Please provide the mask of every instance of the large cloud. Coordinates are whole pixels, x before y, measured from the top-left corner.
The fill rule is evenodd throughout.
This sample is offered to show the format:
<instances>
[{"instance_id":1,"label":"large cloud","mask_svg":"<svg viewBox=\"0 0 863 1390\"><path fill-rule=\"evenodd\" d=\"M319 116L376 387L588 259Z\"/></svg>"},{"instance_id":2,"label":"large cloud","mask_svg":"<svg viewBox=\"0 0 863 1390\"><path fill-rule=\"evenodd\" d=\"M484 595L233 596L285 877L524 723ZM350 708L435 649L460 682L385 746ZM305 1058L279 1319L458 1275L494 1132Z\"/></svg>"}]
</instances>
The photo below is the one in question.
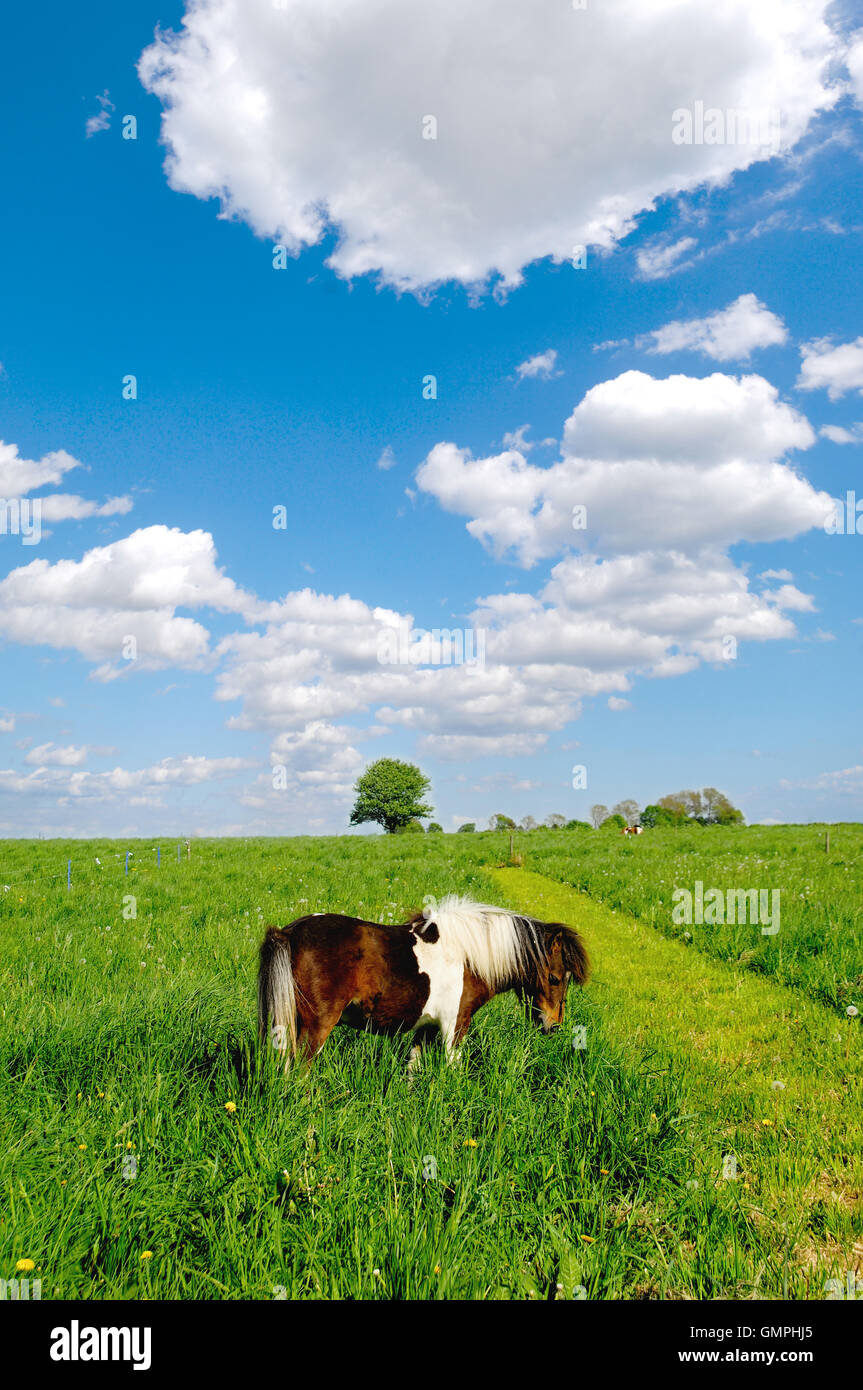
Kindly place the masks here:
<instances>
[{"instance_id":1,"label":"large cloud","mask_svg":"<svg viewBox=\"0 0 863 1390\"><path fill-rule=\"evenodd\" d=\"M88 659L105 663L94 673L99 679L111 679L130 669L154 670L169 666L201 670L212 664L208 632L199 622L176 613L177 608L204 608L256 618L269 611L218 570L212 536L203 532L184 533L175 528L155 526L136 531L123 540L89 550L80 561L62 560L53 564L41 558L10 572L0 583L0 635L23 644L75 649Z\"/></svg>"},{"instance_id":2,"label":"large cloud","mask_svg":"<svg viewBox=\"0 0 863 1390\"><path fill-rule=\"evenodd\" d=\"M435 5L406 5L403 0L189 0L180 34L158 33L138 65L142 82L161 99L170 184L200 197L220 199L224 215L242 218L258 233L300 250L336 227L340 238L330 262L345 277L375 271L393 285L415 290L448 279L476 284L495 272L512 285L536 258L570 256L576 243L610 248L658 197L726 178L771 152L754 144L673 144L672 113L695 103L745 112L781 110L783 146L793 146L816 113L836 100L824 74L839 45L823 19L828 0L731 0L711 6L700 0L604 0L579 11L564 0L439 0Z\"/></svg>"},{"instance_id":3,"label":"large cloud","mask_svg":"<svg viewBox=\"0 0 863 1390\"><path fill-rule=\"evenodd\" d=\"M243 590L219 568L212 536L155 526L89 552L79 561L33 561L0 581L0 632L19 641L73 648L100 665L95 674L109 678L125 668L119 649L126 634L138 635L139 668L216 669L216 698L233 705L228 727L268 735L279 779L265 769L242 794L242 804L281 826L310 799L341 807L364 760L358 744L385 731L417 743L417 752L446 760L534 754L579 714L584 700L600 696L620 710L637 677L670 678L734 655L735 642L786 639L795 635L793 614L814 611L813 598L796 588L788 570L766 570L755 580L726 553L730 544L793 536L822 523L833 504L782 460L787 451L809 447L814 436L808 423L761 376L654 377L630 371L587 392L565 423L561 461L548 469L529 465L519 449L478 461L453 444L438 444L418 471L419 485L446 507L469 517L474 536L528 564L545 557L556 561L535 592L488 593L468 617L448 615L447 626L480 634L466 662L447 664L444 634L422 632L412 615L305 588L268 603ZM28 757L36 771L0 774L0 789L84 798L121 794L153 799L163 784L188 785L239 770L238 765L169 761L139 773L88 773L75 768L82 750L43 744ZM213 646L203 625L180 611L209 609L234 617L236 627ZM572 506L587 505L587 530L572 530Z\"/></svg>"},{"instance_id":4,"label":"large cloud","mask_svg":"<svg viewBox=\"0 0 863 1390\"><path fill-rule=\"evenodd\" d=\"M777 389L759 375L734 378L720 373L701 379L678 375L662 380L632 370L590 389L565 423L561 461L547 468L529 464L517 448L477 460L453 443L438 443L417 471L417 484L449 510L470 517L467 530L499 555L512 551L524 566L573 546L605 554L662 548L694 552L705 546L723 547L738 541L763 541L789 538L823 522L833 509L829 495L817 491L780 459L790 450L808 448L816 437L805 418L779 399Z\"/></svg>"},{"instance_id":5,"label":"large cloud","mask_svg":"<svg viewBox=\"0 0 863 1390\"><path fill-rule=\"evenodd\" d=\"M152 766L133 770L117 767L107 772L70 771L65 767L42 764L31 773L22 774L10 769L0 770L0 792L4 791L37 796L47 795L62 805L65 798L84 799L109 802L119 800L159 805L161 793L168 788L194 787L208 782L230 778L254 765L250 760L237 757L212 758L188 755L181 757L169 757Z\"/></svg>"}]
</instances>

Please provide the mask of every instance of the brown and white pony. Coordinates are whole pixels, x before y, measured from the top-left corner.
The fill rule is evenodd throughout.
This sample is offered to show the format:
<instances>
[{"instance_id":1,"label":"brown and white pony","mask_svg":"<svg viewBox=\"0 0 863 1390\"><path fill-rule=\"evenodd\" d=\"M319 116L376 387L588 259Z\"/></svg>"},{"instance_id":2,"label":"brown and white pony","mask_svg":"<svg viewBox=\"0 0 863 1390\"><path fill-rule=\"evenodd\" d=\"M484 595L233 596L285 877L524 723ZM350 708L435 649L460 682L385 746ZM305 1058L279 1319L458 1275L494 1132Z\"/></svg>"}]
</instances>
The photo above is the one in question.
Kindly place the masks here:
<instances>
[{"instance_id":1,"label":"brown and white pony","mask_svg":"<svg viewBox=\"0 0 863 1390\"><path fill-rule=\"evenodd\" d=\"M576 930L561 923L548 923L452 895L416 914L404 925L387 926L329 913L303 917L283 928L269 928L261 946L258 991L260 1032L285 1059L286 1071L293 1057L313 1058L338 1022L388 1035L405 1029L414 1033L411 1067L419 1060L421 1046L438 1029L449 1060L455 1059L475 1012L495 995L512 989L529 1002L534 1020L546 1034L561 1026L568 983L585 984L589 968L586 950Z\"/></svg>"}]
</instances>

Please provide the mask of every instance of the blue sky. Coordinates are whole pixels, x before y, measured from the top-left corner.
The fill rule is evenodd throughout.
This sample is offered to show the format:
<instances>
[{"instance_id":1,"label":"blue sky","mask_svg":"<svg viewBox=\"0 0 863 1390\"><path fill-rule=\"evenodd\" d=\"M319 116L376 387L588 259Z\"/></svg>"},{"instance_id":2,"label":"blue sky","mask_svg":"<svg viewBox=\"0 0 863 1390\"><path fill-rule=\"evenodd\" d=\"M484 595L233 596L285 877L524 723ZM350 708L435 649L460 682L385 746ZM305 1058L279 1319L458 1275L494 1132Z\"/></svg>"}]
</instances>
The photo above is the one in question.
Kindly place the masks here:
<instances>
[{"instance_id":1,"label":"blue sky","mask_svg":"<svg viewBox=\"0 0 863 1390\"><path fill-rule=\"evenodd\" d=\"M655 76L641 53L663 38L645 5L644 30L610 37L597 17L564 57L591 70L613 60L633 111L586 123L556 62L568 35L488 38L493 10L481 3L469 20L444 3L435 21L452 42L442 59L402 29L396 5L354 6L346 33L330 4L235 7L211 0L196 32L137 73L156 28L179 29L184 7L139 3L15 16L0 99L7 133L0 336L0 497L85 499L50 504L38 546L0 534L0 834L296 833L345 830L354 778L373 756L411 757L431 776L436 817L448 828L493 814L586 816L593 802L648 801L684 786L718 785L754 820L860 819L861 536L825 534L823 497L863 491L860 312L860 46L841 7L780 51L730 13L734 42L705 59L695 11L681 3L676 31L690 77ZM742 108L753 89L783 113L784 148L770 159L733 146L683 151L679 172L660 135L639 152L642 131L696 100ZM380 666L379 630L407 614L418 629L483 627L489 633L484 670ZM60 452L71 457L44 482L23 487L21 464ZM482 126L494 101L513 91L497 143ZM539 72L555 98L538 110L522 92ZM564 520L581 487L589 512L583 536ZM406 73L388 89L387 44L397 45ZM416 134L423 115L442 111L437 141ZM466 115L460 93L481 89L485 104ZM587 268L575 269L568 249L588 242ZM273 269L273 245L289 245L286 269ZM327 224L302 237L313 204ZM587 788L572 789L572 765L587 767ZM126 374L137 377L137 400L122 399ZM437 399L422 398L426 374L437 377ZM139 642L135 661L121 654L126 634ZM136 118L137 139L122 139L125 116Z\"/></svg>"}]
</instances>

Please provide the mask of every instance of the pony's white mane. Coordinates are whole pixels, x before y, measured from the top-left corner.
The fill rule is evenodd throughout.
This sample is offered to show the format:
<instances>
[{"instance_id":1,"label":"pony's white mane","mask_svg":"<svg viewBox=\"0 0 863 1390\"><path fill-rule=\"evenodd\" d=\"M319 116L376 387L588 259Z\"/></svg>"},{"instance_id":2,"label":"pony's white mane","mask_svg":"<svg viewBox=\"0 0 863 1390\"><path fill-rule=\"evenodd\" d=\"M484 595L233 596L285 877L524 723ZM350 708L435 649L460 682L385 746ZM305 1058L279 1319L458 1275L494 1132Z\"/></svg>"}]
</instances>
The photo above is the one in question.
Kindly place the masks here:
<instances>
[{"instance_id":1,"label":"pony's white mane","mask_svg":"<svg viewBox=\"0 0 863 1390\"><path fill-rule=\"evenodd\" d=\"M493 989L524 977L541 953L538 931L531 920L495 906L476 902L469 898L452 894L444 897L433 907L423 908L423 916L438 927L441 941L457 951L472 971Z\"/></svg>"}]
</instances>

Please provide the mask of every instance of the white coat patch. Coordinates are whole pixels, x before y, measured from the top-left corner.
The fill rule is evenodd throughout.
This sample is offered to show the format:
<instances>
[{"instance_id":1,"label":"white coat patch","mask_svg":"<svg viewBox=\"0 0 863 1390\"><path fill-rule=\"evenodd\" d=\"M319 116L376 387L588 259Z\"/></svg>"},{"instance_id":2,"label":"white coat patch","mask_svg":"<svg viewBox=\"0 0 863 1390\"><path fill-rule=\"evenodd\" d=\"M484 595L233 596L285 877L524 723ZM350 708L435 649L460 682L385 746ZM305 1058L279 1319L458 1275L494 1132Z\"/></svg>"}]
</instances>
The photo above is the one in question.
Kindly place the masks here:
<instances>
[{"instance_id":1,"label":"white coat patch","mask_svg":"<svg viewBox=\"0 0 863 1390\"><path fill-rule=\"evenodd\" d=\"M464 981L464 958L456 943L447 943L442 938L430 944L417 937L413 947L420 971L429 978L429 993L422 1015L415 1025L415 1030L424 1024L435 1023L440 1027L442 1039L448 1055L452 1050L454 1033L462 997Z\"/></svg>"}]
</instances>

